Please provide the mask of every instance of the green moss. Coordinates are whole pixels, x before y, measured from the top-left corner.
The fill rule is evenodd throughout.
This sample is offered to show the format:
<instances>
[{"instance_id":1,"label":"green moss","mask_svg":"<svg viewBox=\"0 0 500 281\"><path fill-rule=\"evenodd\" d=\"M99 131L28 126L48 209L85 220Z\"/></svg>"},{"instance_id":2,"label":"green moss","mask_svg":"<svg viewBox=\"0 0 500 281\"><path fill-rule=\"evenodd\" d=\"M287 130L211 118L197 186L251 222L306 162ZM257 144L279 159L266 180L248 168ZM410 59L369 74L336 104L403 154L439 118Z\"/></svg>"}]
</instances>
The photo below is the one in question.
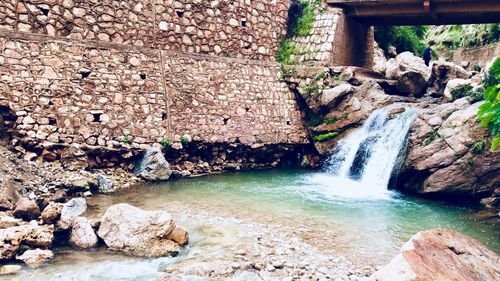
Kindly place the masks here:
<instances>
[{"instance_id":1,"label":"green moss","mask_svg":"<svg viewBox=\"0 0 500 281\"><path fill-rule=\"evenodd\" d=\"M438 136L436 132L436 131L433 130L430 134L422 143L423 146L426 146L433 142L437 137Z\"/></svg>"},{"instance_id":2,"label":"green moss","mask_svg":"<svg viewBox=\"0 0 500 281\"><path fill-rule=\"evenodd\" d=\"M286 39L283 39L280 43L280 47L277 53L276 58L277 61L283 64L290 65L297 64L298 62L298 58L294 58L291 56L299 52L294 43Z\"/></svg>"},{"instance_id":3,"label":"green moss","mask_svg":"<svg viewBox=\"0 0 500 281\"><path fill-rule=\"evenodd\" d=\"M474 143L470 148L471 153L477 155L482 154L485 150L486 149L488 140L486 138L482 138Z\"/></svg>"},{"instance_id":4,"label":"green moss","mask_svg":"<svg viewBox=\"0 0 500 281\"><path fill-rule=\"evenodd\" d=\"M120 140L122 143L126 144L130 144L131 142L130 137L127 135L123 136L122 137Z\"/></svg>"},{"instance_id":5,"label":"green moss","mask_svg":"<svg viewBox=\"0 0 500 281\"><path fill-rule=\"evenodd\" d=\"M317 82L313 82L309 84L302 84L300 87L304 92L313 96L317 96L320 92L320 86Z\"/></svg>"},{"instance_id":6,"label":"green moss","mask_svg":"<svg viewBox=\"0 0 500 281\"><path fill-rule=\"evenodd\" d=\"M184 145L184 146L190 143L191 141L191 140L187 135L183 135L180 140L182 145Z\"/></svg>"},{"instance_id":7,"label":"green moss","mask_svg":"<svg viewBox=\"0 0 500 281\"><path fill-rule=\"evenodd\" d=\"M330 132L326 133L314 136L313 139L318 142L321 142L329 140L338 136L340 134L337 132Z\"/></svg>"},{"instance_id":8,"label":"green moss","mask_svg":"<svg viewBox=\"0 0 500 281\"><path fill-rule=\"evenodd\" d=\"M321 71L316 75L315 80L318 81L325 78L327 75L326 71L323 70Z\"/></svg>"},{"instance_id":9,"label":"green moss","mask_svg":"<svg viewBox=\"0 0 500 281\"><path fill-rule=\"evenodd\" d=\"M160 143L163 149L170 149L172 145L172 142L171 141L167 139L163 139Z\"/></svg>"}]
</instances>

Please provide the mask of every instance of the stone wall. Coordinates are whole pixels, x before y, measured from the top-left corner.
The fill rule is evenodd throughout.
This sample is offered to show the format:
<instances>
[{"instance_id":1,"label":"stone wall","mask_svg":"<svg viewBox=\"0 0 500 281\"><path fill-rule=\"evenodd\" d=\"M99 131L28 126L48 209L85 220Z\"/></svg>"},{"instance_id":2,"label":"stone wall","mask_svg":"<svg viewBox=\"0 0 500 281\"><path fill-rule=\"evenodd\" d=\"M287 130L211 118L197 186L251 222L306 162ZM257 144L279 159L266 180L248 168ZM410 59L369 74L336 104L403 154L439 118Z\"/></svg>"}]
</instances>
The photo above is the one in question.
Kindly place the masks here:
<instances>
[{"instance_id":1,"label":"stone wall","mask_svg":"<svg viewBox=\"0 0 500 281\"><path fill-rule=\"evenodd\" d=\"M121 142L144 143L155 143L165 139L178 142L183 134L189 134L195 141L218 142L239 142L250 145L264 143L307 143L306 133L301 124L301 117L294 98L284 82L280 82L280 66L272 63L198 55L189 55L155 49L72 39L55 39L44 36L16 32L0 31L0 105L7 105L18 116L15 127L19 137L25 140L66 144L83 143L90 145L113 146Z\"/></svg>"},{"instance_id":2,"label":"stone wall","mask_svg":"<svg viewBox=\"0 0 500 281\"><path fill-rule=\"evenodd\" d=\"M262 60L273 60L281 38L285 34L290 0L265 1L261 0L222 0L212 1L190 0L65 0L2 0L0 4L0 29L48 35L57 37L119 43L130 45L151 47L183 52L208 54L229 57L248 58Z\"/></svg>"},{"instance_id":3,"label":"stone wall","mask_svg":"<svg viewBox=\"0 0 500 281\"><path fill-rule=\"evenodd\" d=\"M460 48L455 51L453 57L453 61L455 64L462 65L469 68L473 68L477 65L482 68L486 67L486 64L490 62L494 58L500 56L500 42L474 48Z\"/></svg>"}]
</instances>

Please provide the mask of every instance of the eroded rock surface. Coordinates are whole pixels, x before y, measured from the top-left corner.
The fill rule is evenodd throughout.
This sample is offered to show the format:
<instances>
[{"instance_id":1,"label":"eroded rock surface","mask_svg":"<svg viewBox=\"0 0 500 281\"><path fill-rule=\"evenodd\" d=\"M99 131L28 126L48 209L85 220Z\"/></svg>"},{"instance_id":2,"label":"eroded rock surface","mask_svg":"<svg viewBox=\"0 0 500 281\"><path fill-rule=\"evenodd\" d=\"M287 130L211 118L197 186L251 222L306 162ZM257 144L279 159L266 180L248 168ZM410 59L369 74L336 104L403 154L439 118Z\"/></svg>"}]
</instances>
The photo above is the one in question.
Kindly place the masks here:
<instances>
[{"instance_id":1,"label":"eroded rock surface","mask_svg":"<svg viewBox=\"0 0 500 281\"><path fill-rule=\"evenodd\" d=\"M141 177L147 180L154 181L164 180L168 180L173 171L170 168L170 164L166 160L162 152L159 148L149 148L145 153L143 158L138 165L136 169L137 174Z\"/></svg>"},{"instance_id":2,"label":"eroded rock surface","mask_svg":"<svg viewBox=\"0 0 500 281\"><path fill-rule=\"evenodd\" d=\"M170 239L169 236L175 228L175 223L170 214L164 211L145 211L135 207L125 204L118 204L108 208L102 217L100 226L98 232L98 236L102 238L108 247L113 250L136 256L156 257L161 256L169 256L176 255L180 250L180 244Z\"/></svg>"},{"instance_id":3,"label":"eroded rock surface","mask_svg":"<svg viewBox=\"0 0 500 281\"><path fill-rule=\"evenodd\" d=\"M394 258L390 263L372 275L370 280L383 281L431 281L435 280L444 281L475 281L479 280L486 281L493 281L500 280L500 257L475 240L467 236L449 229L434 229L432 230L420 232L413 236L401 249L401 253Z\"/></svg>"},{"instance_id":4,"label":"eroded rock surface","mask_svg":"<svg viewBox=\"0 0 500 281\"><path fill-rule=\"evenodd\" d=\"M78 217L74 219L73 224L71 231L69 240L70 244L77 248L82 249L86 249L95 247L98 243L98 239L90 222L87 218L83 217Z\"/></svg>"},{"instance_id":5,"label":"eroded rock surface","mask_svg":"<svg viewBox=\"0 0 500 281\"><path fill-rule=\"evenodd\" d=\"M395 59L390 59L387 63L387 67L386 74L389 79L393 79L398 81L398 85L399 91L403 94L419 97L423 95L427 88L427 85L431 75L431 70L425 64L422 58L417 57L409 52L404 52L398 55L397 55Z\"/></svg>"}]
</instances>

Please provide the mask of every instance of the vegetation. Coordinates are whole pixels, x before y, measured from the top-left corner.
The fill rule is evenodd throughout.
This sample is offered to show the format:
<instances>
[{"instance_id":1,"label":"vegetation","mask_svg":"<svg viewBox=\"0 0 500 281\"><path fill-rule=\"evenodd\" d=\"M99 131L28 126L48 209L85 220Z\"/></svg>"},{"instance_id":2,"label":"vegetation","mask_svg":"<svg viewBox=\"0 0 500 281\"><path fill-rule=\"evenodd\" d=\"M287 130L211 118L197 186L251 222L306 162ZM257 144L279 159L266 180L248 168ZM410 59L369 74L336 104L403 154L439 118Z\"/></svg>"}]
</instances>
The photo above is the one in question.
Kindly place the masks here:
<instances>
[{"instance_id":1,"label":"vegetation","mask_svg":"<svg viewBox=\"0 0 500 281\"><path fill-rule=\"evenodd\" d=\"M298 63L298 57L306 52L297 47L295 43L289 39L298 36L304 37L309 35L314 25L315 15L315 10L320 6L321 2L320 0L316 0L312 1L308 0L301 0L299 1L294 1L289 11L289 16L287 33L284 39L280 43L280 47L276 56L277 61L283 64L294 64Z\"/></svg>"},{"instance_id":2,"label":"vegetation","mask_svg":"<svg viewBox=\"0 0 500 281\"><path fill-rule=\"evenodd\" d=\"M341 119L337 117L330 117L332 118L328 118L324 119L324 123L327 124L331 124L335 123Z\"/></svg>"},{"instance_id":3,"label":"vegetation","mask_svg":"<svg viewBox=\"0 0 500 281\"><path fill-rule=\"evenodd\" d=\"M433 142L438 136L437 132L434 129L426 139L425 138L422 144L424 146L426 146Z\"/></svg>"},{"instance_id":4,"label":"vegetation","mask_svg":"<svg viewBox=\"0 0 500 281\"><path fill-rule=\"evenodd\" d=\"M488 86L485 91L484 96L485 103L479 107L478 118L480 121L482 126L490 129L492 140L491 151L496 151L500 144L500 58L497 58L491 67L489 71L486 76L485 82L485 86Z\"/></svg>"},{"instance_id":5,"label":"vegetation","mask_svg":"<svg viewBox=\"0 0 500 281\"><path fill-rule=\"evenodd\" d=\"M130 137L127 135L124 136L123 135L120 141L124 144L130 144L131 142Z\"/></svg>"},{"instance_id":6,"label":"vegetation","mask_svg":"<svg viewBox=\"0 0 500 281\"><path fill-rule=\"evenodd\" d=\"M190 143L191 142L191 138L187 135L183 135L180 140L182 145L184 146Z\"/></svg>"},{"instance_id":7,"label":"vegetation","mask_svg":"<svg viewBox=\"0 0 500 281\"><path fill-rule=\"evenodd\" d=\"M482 154L486 149L488 141L486 138L482 138L473 144L470 148L471 153L477 155Z\"/></svg>"},{"instance_id":8,"label":"vegetation","mask_svg":"<svg viewBox=\"0 0 500 281\"><path fill-rule=\"evenodd\" d=\"M170 149L172 145L172 142L168 139L163 139L160 143L163 149Z\"/></svg>"},{"instance_id":9,"label":"vegetation","mask_svg":"<svg viewBox=\"0 0 500 281\"><path fill-rule=\"evenodd\" d=\"M413 53L418 55L422 55L426 47L424 40L424 35L426 34L427 28L426 26L376 26L375 29L375 38L377 42L382 49L387 52L389 46L393 46L397 48L398 53L409 51Z\"/></svg>"},{"instance_id":10,"label":"vegetation","mask_svg":"<svg viewBox=\"0 0 500 281\"><path fill-rule=\"evenodd\" d=\"M329 132L327 133L326 133L314 136L314 140L318 142L321 142L329 140L333 138L334 138L340 134L337 132Z\"/></svg>"},{"instance_id":11,"label":"vegetation","mask_svg":"<svg viewBox=\"0 0 500 281\"><path fill-rule=\"evenodd\" d=\"M320 86L317 82L313 82L309 84L303 84L299 87L306 93L315 96L319 94L320 92Z\"/></svg>"},{"instance_id":12,"label":"vegetation","mask_svg":"<svg viewBox=\"0 0 500 281\"><path fill-rule=\"evenodd\" d=\"M472 103L482 100L483 96L482 92L478 90L476 90L469 84L465 84L463 85L457 86L457 87L451 90L451 94L454 101L455 100L465 97L468 97L469 101Z\"/></svg>"}]
</instances>

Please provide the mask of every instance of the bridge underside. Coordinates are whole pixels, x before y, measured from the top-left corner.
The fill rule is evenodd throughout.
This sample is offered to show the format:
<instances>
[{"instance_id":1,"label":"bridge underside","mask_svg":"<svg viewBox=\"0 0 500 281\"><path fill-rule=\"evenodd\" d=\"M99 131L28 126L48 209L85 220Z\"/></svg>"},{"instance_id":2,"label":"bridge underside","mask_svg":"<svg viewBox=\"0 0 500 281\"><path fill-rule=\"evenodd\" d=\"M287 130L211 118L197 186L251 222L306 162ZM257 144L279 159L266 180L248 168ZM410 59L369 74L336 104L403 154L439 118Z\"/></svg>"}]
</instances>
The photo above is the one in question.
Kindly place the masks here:
<instances>
[{"instance_id":1,"label":"bridge underside","mask_svg":"<svg viewBox=\"0 0 500 281\"><path fill-rule=\"evenodd\" d=\"M500 0L326 0L327 3L334 7L343 8L348 17L366 25L435 25L458 24L491 23L496 23L500 22Z\"/></svg>"}]
</instances>

